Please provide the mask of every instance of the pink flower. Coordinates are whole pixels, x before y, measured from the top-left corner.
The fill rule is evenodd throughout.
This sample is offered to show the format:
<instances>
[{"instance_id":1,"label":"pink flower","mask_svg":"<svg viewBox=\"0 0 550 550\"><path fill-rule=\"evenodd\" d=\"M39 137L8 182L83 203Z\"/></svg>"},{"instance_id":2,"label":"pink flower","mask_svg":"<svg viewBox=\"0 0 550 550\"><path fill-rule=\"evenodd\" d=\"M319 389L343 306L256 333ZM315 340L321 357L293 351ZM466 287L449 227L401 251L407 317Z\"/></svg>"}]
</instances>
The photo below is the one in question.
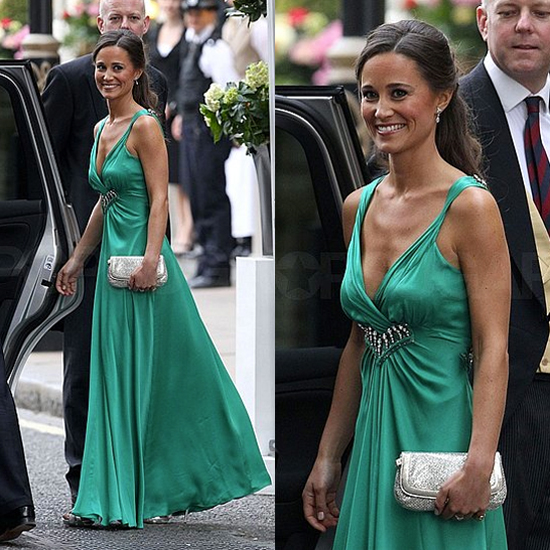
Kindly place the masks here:
<instances>
[{"instance_id":1,"label":"pink flower","mask_svg":"<svg viewBox=\"0 0 550 550\"><path fill-rule=\"evenodd\" d=\"M96 2L89 4L87 7L87 14L91 17L97 17L99 14L99 6Z\"/></svg>"},{"instance_id":2,"label":"pink flower","mask_svg":"<svg viewBox=\"0 0 550 550\"><path fill-rule=\"evenodd\" d=\"M0 25L4 30L8 30L12 22L12 19L7 17L6 18L2 18L0 21Z\"/></svg>"},{"instance_id":3,"label":"pink flower","mask_svg":"<svg viewBox=\"0 0 550 550\"><path fill-rule=\"evenodd\" d=\"M289 23L294 27L298 27L302 24L309 13L309 9L302 7L298 7L294 8L291 8L288 12Z\"/></svg>"},{"instance_id":4,"label":"pink flower","mask_svg":"<svg viewBox=\"0 0 550 550\"><path fill-rule=\"evenodd\" d=\"M20 51L21 45L25 37L29 34L30 30L28 25L24 25L20 30L15 33L11 35L6 36L2 43L2 47L16 51L17 50L19 54L18 58L16 53L15 57L16 59L20 59Z\"/></svg>"},{"instance_id":5,"label":"pink flower","mask_svg":"<svg viewBox=\"0 0 550 550\"><path fill-rule=\"evenodd\" d=\"M317 66L323 63L326 59L326 54L329 49L343 34L343 26L341 20L334 20L327 27L314 38L308 38L300 40L296 43L289 53L289 56L292 62L302 65Z\"/></svg>"}]
</instances>

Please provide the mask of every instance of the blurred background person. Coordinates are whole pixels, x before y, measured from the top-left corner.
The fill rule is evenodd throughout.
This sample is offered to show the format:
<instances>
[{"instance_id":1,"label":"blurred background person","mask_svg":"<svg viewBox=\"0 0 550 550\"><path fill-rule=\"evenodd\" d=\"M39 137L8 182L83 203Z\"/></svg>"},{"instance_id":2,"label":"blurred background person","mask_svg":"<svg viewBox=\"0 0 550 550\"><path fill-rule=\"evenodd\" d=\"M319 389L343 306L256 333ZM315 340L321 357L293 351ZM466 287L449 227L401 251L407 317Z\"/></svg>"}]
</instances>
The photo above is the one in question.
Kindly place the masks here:
<instances>
[{"instance_id":1,"label":"blurred background person","mask_svg":"<svg viewBox=\"0 0 550 550\"><path fill-rule=\"evenodd\" d=\"M177 95L178 113L172 125L173 135L180 140L180 175L188 182L196 239L202 249L195 276L188 281L191 288L231 286L230 256L233 246L231 234L231 206L226 191L225 163L231 150L231 143L226 137L215 143L198 107L204 102L204 94L213 82L224 88L227 82L235 82L239 79L234 68L233 54L228 44L222 39L218 12L219 4L217 0L187 0L183 3L186 29L181 51L181 65Z\"/></svg>"},{"instance_id":2,"label":"blurred background person","mask_svg":"<svg viewBox=\"0 0 550 550\"><path fill-rule=\"evenodd\" d=\"M148 51L150 63L161 71L166 77L168 85L168 100L166 110L168 150L169 154L169 182L177 187L175 206L176 217L173 221L172 240L172 246L176 255L185 255L193 249L193 221L186 182L179 175L179 143L172 135L171 126L177 112L177 105L176 96L180 67L180 52L185 28L180 0L158 0L159 10L159 23L151 27L148 34L144 37L148 45Z\"/></svg>"}]
</instances>

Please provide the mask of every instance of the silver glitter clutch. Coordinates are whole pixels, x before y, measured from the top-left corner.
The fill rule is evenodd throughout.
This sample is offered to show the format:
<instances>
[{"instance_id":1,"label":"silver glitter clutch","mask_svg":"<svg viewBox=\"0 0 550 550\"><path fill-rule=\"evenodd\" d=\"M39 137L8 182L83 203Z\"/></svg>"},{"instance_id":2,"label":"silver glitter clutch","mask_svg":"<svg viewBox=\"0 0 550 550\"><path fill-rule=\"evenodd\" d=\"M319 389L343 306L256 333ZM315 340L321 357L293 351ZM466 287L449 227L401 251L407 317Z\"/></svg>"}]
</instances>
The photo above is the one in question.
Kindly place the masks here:
<instances>
[{"instance_id":1,"label":"silver glitter clutch","mask_svg":"<svg viewBox=\"0 0 550 550\"><path fill-rule=\"evenodd\" d=\"M435 507L435 500L441 486L456 472L461 469L466 460L467 453L433 452L402 452L400 456L396 461L397 468L394 487L394 494L398 503L405 508L414 511L433 511ZM494 467L490 480L491 494L488 509L495 509L502 505L506 497L507 489L500 453L496 452Z\"/></svg>"},{"instance_id":2,"label":"silver glitter clutch","mask_svg":"<svg viewBox=\"0 0 550 550\"><path fill-rule=\"evenodd\" d=\"M124 288L128 287L130 275L142 264L144 256L111 256L108 262L108 281L113 287ZM168 275L164 258L161 254L157 267L157 287L164 285L167 281Z\"/></svg>"}]
</instances>

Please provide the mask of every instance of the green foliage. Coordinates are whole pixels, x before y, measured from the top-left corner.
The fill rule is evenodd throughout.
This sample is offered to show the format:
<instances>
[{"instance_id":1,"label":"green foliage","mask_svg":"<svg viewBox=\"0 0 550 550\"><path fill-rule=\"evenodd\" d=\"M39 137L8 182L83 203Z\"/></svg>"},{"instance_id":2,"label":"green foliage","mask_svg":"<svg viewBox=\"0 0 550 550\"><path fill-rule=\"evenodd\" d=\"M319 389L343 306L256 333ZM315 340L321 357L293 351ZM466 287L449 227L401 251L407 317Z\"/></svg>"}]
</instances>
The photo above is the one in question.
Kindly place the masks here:
<instances>
[{"instance_id":1,"label":"green foliage","mask_svg":"<svg viewBox=\"0 0 550 550\"><path fill-rule=\"evenodd\" d=\"M238 15L242 14L248 17L250 22L254 22L262 17L267 17L267 0L234 0L234 10L230 10L230 15Z\"/></svg>"},{"instance_id":2,"label":"green foliage","mask_svg":"<svg viewBox=\"0 0 550 550\"><path fill-rule=\"evenodd\" d=\"M28 17L28 0L0 0L0 19L8 18L14 20L19 21L23 25L27 23Z\"/></svg>"},{"instance_id":3,"label":"green foliage","mask_svg":"<svg viewBox=\"0 0 550 550\"><path fill-rule=\"evenodd\" d=\"M241 145L245 144L249 152L253 152L256 147L268 143L270 126L269 113L269 82L267 65L261 61L247 68L245 78L237 83L228 83L225 90L217 84L212 84L205 94L205 104L200 105L200 111L212 133L215 143L225 136Z\"/></svg>"}]
</instances>

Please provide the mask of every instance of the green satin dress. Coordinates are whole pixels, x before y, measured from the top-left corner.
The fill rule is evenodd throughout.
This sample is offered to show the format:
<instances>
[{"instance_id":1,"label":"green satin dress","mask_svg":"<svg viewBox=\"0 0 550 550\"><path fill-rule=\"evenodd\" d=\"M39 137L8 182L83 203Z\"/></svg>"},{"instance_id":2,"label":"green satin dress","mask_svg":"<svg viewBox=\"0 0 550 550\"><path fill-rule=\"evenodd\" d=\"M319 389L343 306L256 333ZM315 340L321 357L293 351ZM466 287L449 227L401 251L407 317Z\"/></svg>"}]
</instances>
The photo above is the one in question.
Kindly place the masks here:
<instances>
[{"instance_id":1,"label":"green satin dress","mask_svg":"<svg viewBox=\"0 0 550 550\"><path fill-rule=\"evenodd\" d=\"M146 247L149 210L148 196L141 164L127 149L126 141L138 116L151 116L145 109L135 114L123 136L106 157L100 175L96 170L97 145L105 123L100 126L92 151L89 174L91 186L104 196L104 225L93 320L89 413L79 493L73 511L77 515L99 521L103 526L118 520L131 527L142 527L144 519L180 511L200 511L258 491L270 483L247 412L202 322L187 284L166 238L161 251L167 264L168 282L154 292L141 293L110 286L107 279L107 262L111 255L143 255Z\"/></svg>"},{"instance_id":2,"label":"green satin dress","mask_svg":"<svg viewBox=\"0 0 550 550\"><path fill-rule=\"evenodd\" d=\"M401 451L467 451L471 434L472 412L472 392L468 374L468 358L471 341L470 319L465 283L461 271L449 264L439 251L436 240L448 208L463 189L472 186L483 187L472 177L461 177L450 188L442 211L426 230L398 259L384 277L372 300L365 291L361 260L361 227L371 199L380 179L367 186L362 194L348 251L347 266L341 290L341 300L345 314L364 327L366 347L361 366L362 392L348 477L334 546L335 550L501 550L507 549L502 508L487 513L485 520L445 521L432 513L407 511L394 500L393 489L396 468L395 462Z\"/></svg>"}]
</instances>

